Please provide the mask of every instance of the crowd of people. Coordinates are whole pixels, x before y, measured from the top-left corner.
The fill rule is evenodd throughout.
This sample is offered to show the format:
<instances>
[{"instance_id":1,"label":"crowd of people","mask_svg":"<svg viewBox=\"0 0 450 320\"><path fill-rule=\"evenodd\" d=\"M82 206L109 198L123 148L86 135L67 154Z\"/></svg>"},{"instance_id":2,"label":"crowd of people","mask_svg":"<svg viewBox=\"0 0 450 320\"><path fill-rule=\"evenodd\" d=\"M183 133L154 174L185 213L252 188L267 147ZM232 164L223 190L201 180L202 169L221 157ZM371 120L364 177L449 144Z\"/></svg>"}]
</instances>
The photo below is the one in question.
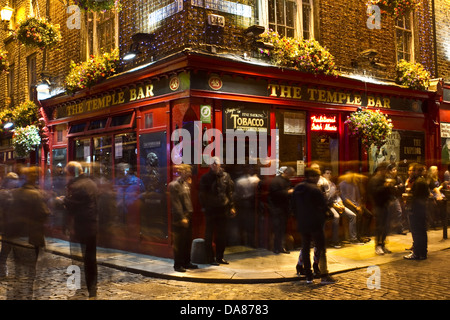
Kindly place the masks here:
<instances>
[{"instance_id":1,"label":"crowd of people","mask_svg":"<svg viewBox=\"0 0 450 320\"><path fill-rule=\"evenodd\" d=\"M231 220L239 228L238 235L245 245L258 247L257 235L258 215L267 214L269 218L270 232L263 235L271 240L270 246L275 254L290 254L287 247L288 219L296 220L296 231L300 234L301 248L296 268L298 273L306 276L307 282L312 282L314 275L325 281L333 281L328 275L326 263L326 245L338 248L348 244L366 244L374 235L374 248L377 255L389 254L390 250L386 246L386 239L391 232L405 234L411 232L413 241L410 253L403 258L411 260L422 260L427 258L427 227L437 227L444 217L445 205L445 192L450 186L447 171L442 182L436 165L426 169L424 165L415 163L409 165L407 176L401 177L395 164L380 163L373 174L369 176L349 171L335 178L331 168L312 163L304 172L304 180L292 180L296 173L294 167L281 166L275 176L257 176L246 167L243 174L234 179L224 169L219 158L213 157L209 171L200 177L198 195L205 223L204 237L207 263L212 265L229 264L223 254L228 243L227 230ZM0 258L0 277L7 275L7 258L11 255L15 262L15 276L27 279L23 284L28 290L20 290L28 299L32 293L32 282L35 276L37 259L45 243L45 226L53 209L62 207L65 212L63 224L70 232L71 240L81 245L86 281L90 298L95 298L97 293L97 273L96 250L97 241L100 187L97 181L88 176L79 162L69 162L66 167L58 169L65 172L64 186L65 192L57 195L51 205L38 184L39 169L34 167L24 167L17 173L11 172L3 178L0 190L0 224L2 239ZM192 178L192 166L183 164L174 167L175 178L168 185L172 222L172 243L175 271L180 272L199 267L190 261L194 206L191 192ZM325 229L327 223L331 224L331 234L329 238ZM314 248L313 264L310 259L310 248ZM136 193L141 192L143 187L139 182Z\"/></svg>"}]
</instances>

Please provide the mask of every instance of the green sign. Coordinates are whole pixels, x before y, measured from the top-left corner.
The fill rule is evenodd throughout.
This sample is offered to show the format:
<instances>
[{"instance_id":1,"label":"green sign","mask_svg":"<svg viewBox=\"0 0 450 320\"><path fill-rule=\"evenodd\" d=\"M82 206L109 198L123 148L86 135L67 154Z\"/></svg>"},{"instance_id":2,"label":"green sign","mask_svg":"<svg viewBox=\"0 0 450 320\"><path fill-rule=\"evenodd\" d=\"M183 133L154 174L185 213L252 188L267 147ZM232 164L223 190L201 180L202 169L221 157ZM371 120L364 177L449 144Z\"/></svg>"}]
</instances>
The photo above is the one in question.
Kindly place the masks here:
<instances>
[{"instance_id":1,"label":"green sign","mask_svg":"<svg viewBox=\"0 0 450 320\"><path fill-rule=\"evenodd\" d=\"M211 106L209 105L201 105L200 108L200 118L202 123L211 123Z\"/></svg>"}]
</instances>

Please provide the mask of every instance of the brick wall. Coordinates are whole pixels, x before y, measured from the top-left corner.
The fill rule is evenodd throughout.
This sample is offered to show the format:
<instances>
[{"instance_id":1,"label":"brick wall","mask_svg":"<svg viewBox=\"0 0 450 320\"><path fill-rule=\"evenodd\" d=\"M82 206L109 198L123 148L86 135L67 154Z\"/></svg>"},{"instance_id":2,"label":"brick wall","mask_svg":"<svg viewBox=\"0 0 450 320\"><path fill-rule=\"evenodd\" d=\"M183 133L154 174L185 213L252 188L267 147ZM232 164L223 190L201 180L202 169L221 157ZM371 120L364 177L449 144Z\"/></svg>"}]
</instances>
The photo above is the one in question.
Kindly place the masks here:
<instances>
[{"instance_id":1,"label":"brick wall","mask_svg":"<svg viewBox=\"0 0 450 320\"><path fill-rule=\"evenodd\" d=\"M446 79L447 81L450 80L450 0L435 0L436 4L435 16L436 18L436 47L438 67L438 77Z\"/></svg>"},{"instance_id":2,"label":"brick wall","mask_svg":"<svg viewBox=\"0 0 450 320\"><path fill-rule=\"evenodd\" d=\"M366 2L359 0L314 0L315 16L315 37L321 44L327 47L335 57L338 66L342 71L353 72L352 61L358 58L359 53L368 49L374 49L378 51L379 62L387 66L385 71L360 63L366 71L378 77L393 79L395 75L395 43L394 22L391 17L383 17L381 30L367 28ZM140 63L151 58L157 59L186 48L208 51L212 44L218 51L239 55L250 48L244 45L246 38L243 32L246 26L257 23L255 18L245 20L236 16L219 11L209 10L199 6L191 6L191 0L183 0L183 10L170 16L162 22L156 30L150 30L156 35L152 44L136 63ZM27 57L36 54L38 81L45 62L45 69L53 75L52 82L62 87L71 59L77 62L82 59L82 32L77 29L67 29L66 22L69 15L61 0L38 0L41 16L46 16L46 4L49 3L48 14L51 21L60 25L63 41L53 49L48 51L45 59L42 50L25 48L9 37L5 31L0 31L0 37L9 53L10 61L15 67L14 92L16 104L28 98L27 78ZM119 40L121 56L129 49L132 35L138 32L149 32L145 27L149 11L156 2L122 0L123 9L119 14L120 33ZM426 68L434 73L433 39L431 7L431 0L423 0L422 8L414 14L415 26L414 34L415 44L415 60L424 64ZM449 58L450 46L444 39L449 39L449 30L450 0L436 0L438 32L437 47L439 67L439 76L448 75L450 70ZM30 11L30 0L15 0L16 17L27 16ZM218 14L225 17L225 28L208 27L207 21L208 14ZM7 104L6 74L0 76L0 108ZM255 6L256 0L239 0L244 5Z\"/></svg>"}]
</instances>

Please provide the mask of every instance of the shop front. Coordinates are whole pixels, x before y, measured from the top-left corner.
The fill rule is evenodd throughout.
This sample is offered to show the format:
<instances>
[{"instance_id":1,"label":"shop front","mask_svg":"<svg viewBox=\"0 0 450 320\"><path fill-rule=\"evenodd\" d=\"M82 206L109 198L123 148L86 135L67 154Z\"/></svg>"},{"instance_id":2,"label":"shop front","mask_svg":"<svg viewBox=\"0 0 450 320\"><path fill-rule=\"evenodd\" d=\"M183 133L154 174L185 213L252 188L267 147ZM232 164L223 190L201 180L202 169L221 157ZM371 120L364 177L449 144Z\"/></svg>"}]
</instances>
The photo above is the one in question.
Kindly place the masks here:
<instances>
[{"instance_id":1,"label":"shop front","mask_svg":"<svg viewBox=\"0 0 450 320\"><path fill-rule=\"evenodd\" d=\"M48 118L47 124L51 132L50 151L47 158L50 185L55 190L58 168L73 160L82 162L101 187L100 245L161 256L172 257L170 204L166 189L173 176L173 164L183 161L193 165L192 197L194 205L193 237L203 237L204 221L198 198L198 185L201 175L208 171L209 156L221 156L225 167L235 181L244 174L256 175L261 181L270 179L280 166L292 166L296 172L293 184L302 179L305 167L316 161L331 168L335 177L349 170L370 174L380 161L393 161L406 164L413 161L424 162L428 159L436 159L439 132L433 121L436 107L431 93L404 89L393 85L377 84L341 77L316 76L259 64L190 52L185 52L139 69L121 74L89 90L70 96L55 97L41 102ZM349 114L359 108L379 109L392 119L395 131L380 150L362 150L356 138L350 136L344 122ZM229 237L229 245L244 244L270 248L270 222L263 205L264 197L257 197L250 223L252 238L250 243L242 238L239 224L232 222ZM56 233L60 226L55 218L51 230Z\"/></svg>"}]
</instances>

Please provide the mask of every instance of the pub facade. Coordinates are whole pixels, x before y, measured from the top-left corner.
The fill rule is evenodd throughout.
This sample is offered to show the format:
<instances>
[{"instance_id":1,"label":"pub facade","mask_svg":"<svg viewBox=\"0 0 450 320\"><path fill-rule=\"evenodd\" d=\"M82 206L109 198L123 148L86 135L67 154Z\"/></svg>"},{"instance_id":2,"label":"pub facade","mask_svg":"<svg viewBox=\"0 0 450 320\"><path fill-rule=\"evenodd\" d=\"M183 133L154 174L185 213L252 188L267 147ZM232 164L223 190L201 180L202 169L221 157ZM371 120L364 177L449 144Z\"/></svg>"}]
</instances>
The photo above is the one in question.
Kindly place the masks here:
<instances>
[{"instance_id":1,"label":"pub facade","mask_svg":"<svg viewBox=\"0 0 450 320\"><path fill-rule=\"evenodd\" d=\"M101 187L100 237L99 245L167 257L171 257L171 217L167 186L174 177L174 163L186 162L193 165L192 198L194 203L193 236L202 238L204 234L204 219L198 199L198 185L201 175L208 171L208 157L214 155L222 157L225 168L235 180L245 172L256 174L262 179L273 175L276 171L268 171L264 174L261 169L269 167L292 166L297 173L293 183L302 179L305 167L316 161L331 168L335 177L349 170L370 174L381 160L399 163L422 162L439 157L439 128L435 120L438 112L434 92L410 90L393 84L368 82L345 77L307 74L294 70L283 69L261 62L257 63L191 50L186 50L137 69L132 69L115 76L89 89L70 96L64 95L41 101L50 133L48 156L45 160L54 180L58 168L73 160L82 162L89 174L96 179ZM360 108L379 109L391 118L394 126L393 134L380 150L362 150L357 139L351 136L344 122L349 114ZM263 210L255 215L255 245L270 248L270 229L267 212ZM56 217L52 230L57 234L60 226ZM242 244L230 234L230 243ZM244 132L244 136L235 139L236 132ZM244 153L238 153L243 145Z\"/></svg>"}]
</instances>

